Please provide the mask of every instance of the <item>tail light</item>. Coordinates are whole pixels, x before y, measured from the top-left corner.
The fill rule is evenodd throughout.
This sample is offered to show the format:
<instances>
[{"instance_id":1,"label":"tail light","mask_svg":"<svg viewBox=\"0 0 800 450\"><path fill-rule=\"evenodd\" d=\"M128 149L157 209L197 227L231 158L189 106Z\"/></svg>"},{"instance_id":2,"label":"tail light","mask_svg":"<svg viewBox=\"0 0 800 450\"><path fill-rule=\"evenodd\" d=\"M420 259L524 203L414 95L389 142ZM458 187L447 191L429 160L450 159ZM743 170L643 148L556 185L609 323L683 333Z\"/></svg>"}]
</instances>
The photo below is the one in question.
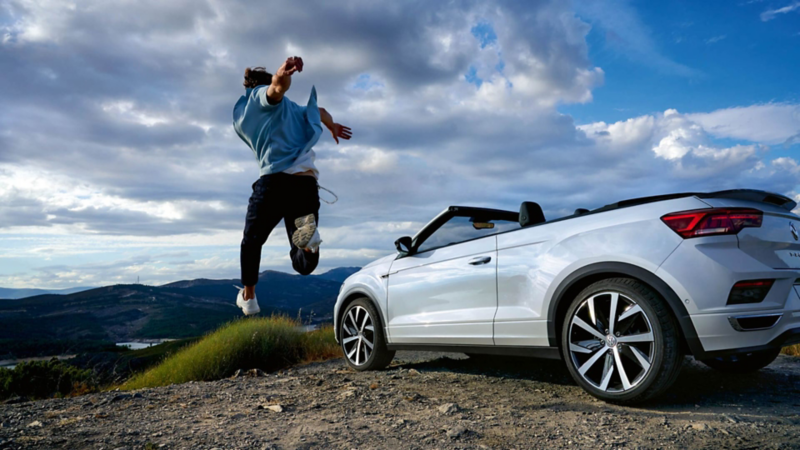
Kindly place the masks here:
<instances>
[{"instance_id":1,"label":"tail light","mask_svg":"<svg viewBox=\"0 0 800 450\"><path fill-rule=\"evenodd\" d=\"M763 218L763 212L755 209L745 208L712 208L706 209L672 213L661 217L662 221L674 231L685 238L719 235L736 235L743 229L749 227L761 227Z\"/></svg>"},{"instance_id":2,"label":"tail light","mask_svg":"<svg viewBox=\"0 0 800 450\"><path fill-rule=\"evenodd\" d=\"M758 303L764 300L774 282L772 279L767 279L763 280L753 280L739 281L732 288L727 301L727 305Z\"/></svg>"}]
</instances>

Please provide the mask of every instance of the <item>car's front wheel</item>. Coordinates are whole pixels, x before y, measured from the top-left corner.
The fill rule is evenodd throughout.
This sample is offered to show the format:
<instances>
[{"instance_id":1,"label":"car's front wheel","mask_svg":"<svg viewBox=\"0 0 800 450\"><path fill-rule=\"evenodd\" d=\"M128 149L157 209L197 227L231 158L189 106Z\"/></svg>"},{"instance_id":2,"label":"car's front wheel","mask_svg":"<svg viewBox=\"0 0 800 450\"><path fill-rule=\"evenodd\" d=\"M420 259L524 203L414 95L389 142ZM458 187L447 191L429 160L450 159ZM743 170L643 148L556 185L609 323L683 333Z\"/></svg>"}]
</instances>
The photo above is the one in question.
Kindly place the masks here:
<instances>
[{"instance_id":1,"label":"car's front wheel","mask_svg":"<svg viewBox=\"0 0 800 450\"><path fill-rule=\"evenodd\" d=\"M352 368L359 371L382 369L389 365L394 357L395 352L387 350L384 331L380 321L380 317L373 303L368 298L359 298L348 305L341 317L340 324L340 342L347 364Z\"/></svg>"},{"instance_id":2,"label":"car's front wheel","mask_svg":"<svg viewBox=\"0 0 800 450\"><path fill-rule=\"evenodd\" d=\"M632 403L641 402L658 395L664 391L674 382L682 366L683 356L681 352L678 327L666 302L648 286L636 280L624 278L601 280L592 284L575 297L564 319L562 331L562 353L571 374L578 384L592 395L605 401L617 403Z\"/></svg>"},{"instance_id":3,"label":"car's front wheel","mask_svg":"<svg viewBox=\"0 0 800 450\"><path fill-rule=\"evenodd\" d=\"M774 361L780 353L781 348L738 354L715 358L705 359L701 360L701 362L713 369L722 372L740 374L755 372L765 367Z\"/></svg>"}]
</instances>

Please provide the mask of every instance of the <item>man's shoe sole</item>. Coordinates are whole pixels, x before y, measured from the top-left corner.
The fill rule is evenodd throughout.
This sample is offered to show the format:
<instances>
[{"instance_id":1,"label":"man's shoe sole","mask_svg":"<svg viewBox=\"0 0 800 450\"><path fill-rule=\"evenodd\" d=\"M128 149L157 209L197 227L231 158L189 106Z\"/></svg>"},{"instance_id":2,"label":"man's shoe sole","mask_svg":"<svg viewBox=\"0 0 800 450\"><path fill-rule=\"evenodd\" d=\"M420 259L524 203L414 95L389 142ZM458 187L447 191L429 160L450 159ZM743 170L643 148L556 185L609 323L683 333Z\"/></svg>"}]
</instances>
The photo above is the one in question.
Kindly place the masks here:
<instances>
[{"instance_id":1,"label":"man's shoe sole","mask_svg":"<svg viewBox=\"0 0 800 450\"><path fill-rule=\"evenodd\" d=\"M316 230L316 222L313 214L310 214L296 219L295 222L297 229L292 236L292 243L297 247L304 249L307 247Z\"/></svg>"}]
</instances>

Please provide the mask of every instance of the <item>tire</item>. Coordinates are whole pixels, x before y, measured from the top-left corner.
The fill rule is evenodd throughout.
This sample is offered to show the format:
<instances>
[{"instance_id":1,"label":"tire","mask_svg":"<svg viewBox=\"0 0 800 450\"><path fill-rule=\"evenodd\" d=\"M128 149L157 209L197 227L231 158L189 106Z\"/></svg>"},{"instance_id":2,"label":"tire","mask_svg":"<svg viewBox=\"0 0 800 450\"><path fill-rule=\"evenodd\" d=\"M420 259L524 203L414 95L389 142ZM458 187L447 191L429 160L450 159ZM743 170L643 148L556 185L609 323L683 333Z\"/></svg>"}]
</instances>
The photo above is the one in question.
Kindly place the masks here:
<instances>
[{"instance_id":1,"label":"tire","mask_svg":"<svg viewBox=\"0 0 800 450\"><path fill-rule=\"evenodd\" d=\"M778 348L754 352L730 355L722 357L699 360L704 364L711 368L724 373L743 374L755 372L769 365L777 358L782 349Z\"/></svg>"},{"instance_id":2,"label":"tire","mask_svg":"<svg viewBox=\"0 0 800 450\"><path fill-rule=\"evenodd\" d=\"M579 293L570 305L564 318L561 336L561 348L563 358L573 379L590 394L606 402L621 404L640 403L660 395L673 384L679 373L683 363L683 357L678 326L668 305L657 293L645 284L631 278L614 278L596 282ZM610 315L614 317L613 326L609 319Z\"/></svg>"},{"instance_id":3,"label":"tire","mask_svg":"<svg viewBox=\"0 0 800 450\"><path fill-rule=\"evenodd\" d=\"M373 303L368 298L358 298L347 306L341 317L340 328L340 345L343 351L345 360L350 367L358 371L373 370L379 370L388 366L394 358L395 352L387 349L383 326L380 320L380 316Z\"/></svg>"}]
</instances>

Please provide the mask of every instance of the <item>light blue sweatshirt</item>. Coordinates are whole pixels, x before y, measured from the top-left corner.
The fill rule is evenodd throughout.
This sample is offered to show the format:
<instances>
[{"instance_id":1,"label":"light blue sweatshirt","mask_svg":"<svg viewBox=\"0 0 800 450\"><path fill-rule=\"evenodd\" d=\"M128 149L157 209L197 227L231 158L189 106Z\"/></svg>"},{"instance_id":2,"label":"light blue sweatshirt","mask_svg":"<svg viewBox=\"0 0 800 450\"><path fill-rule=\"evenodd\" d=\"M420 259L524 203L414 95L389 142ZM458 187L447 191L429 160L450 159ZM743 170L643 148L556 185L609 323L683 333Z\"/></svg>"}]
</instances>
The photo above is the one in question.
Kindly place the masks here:
<instances>
[{"instance_id":1,"label":"light blue sweatshirt","mask_svg":"<svg viewBox=\"0 0 800 450\"><path fill-rule=\"evenodd\" d=\"M247 88L245 94L236 103L233 110L233 126L240 138L251 147L259 163L261 176L282 172L290 168L298 158L309 152L319 139L323 130L318 107L316 90L313 86L307 106L299 106L285 96L279 104L271 105L267 100L268 86L259 86L255 88Z\"/></svg>"}]
</instances>

